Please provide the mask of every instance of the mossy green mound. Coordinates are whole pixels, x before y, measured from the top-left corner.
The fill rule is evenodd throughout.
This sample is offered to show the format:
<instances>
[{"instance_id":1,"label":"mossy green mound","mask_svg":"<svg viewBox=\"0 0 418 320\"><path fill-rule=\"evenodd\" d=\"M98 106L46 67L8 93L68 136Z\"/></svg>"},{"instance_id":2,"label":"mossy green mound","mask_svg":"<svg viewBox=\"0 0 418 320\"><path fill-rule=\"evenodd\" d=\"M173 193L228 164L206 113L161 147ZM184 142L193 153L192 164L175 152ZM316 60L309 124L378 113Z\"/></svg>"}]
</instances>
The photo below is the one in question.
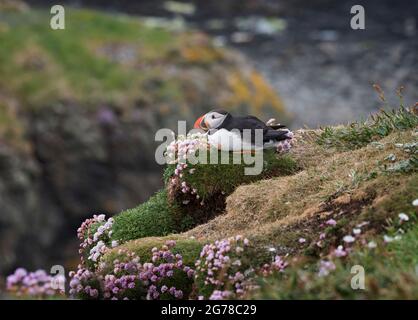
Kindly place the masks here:
<instances>
[{"instance_id":1,"label":"mossy green mound","mask_svg":"<svg viewBox=\"0 0 418 320\"><path fill-rule=\"evenodd\" d=\"M153 196L146 202L135 208L124 211L114 217L115 221L113 227L113 231L112 238L118 241L123 242L130 240L153 236L162 236L183 231L187 226L187 222L186 218L183 225L174 220L173 212L176 210L167 200L167 192L163 189Z\"/></svg>"},{"instance_id":2,"label":"mossy green mound","mask_svg":"<svg viewBox=\"0 0 418 320\"><path fill-rule=\"evenodd\" d=\"M146 262L151 260L152 254L151 250L155 247L160 247L165 244L169 240L175 240L177 245L173 248L172 252L176 254L178 253L182 255L184 264L188 266L193 266L203 246L202 242L191 238L187 238L176 235L161 237L148 237L130 241L127 242L121 246L113 249L104 256L102 261L109 263L114 260L125 255L128 252L132 252L139 256L142 262ZM123 248L122 252L118 251Z\"/></svg>"}]
</instances>

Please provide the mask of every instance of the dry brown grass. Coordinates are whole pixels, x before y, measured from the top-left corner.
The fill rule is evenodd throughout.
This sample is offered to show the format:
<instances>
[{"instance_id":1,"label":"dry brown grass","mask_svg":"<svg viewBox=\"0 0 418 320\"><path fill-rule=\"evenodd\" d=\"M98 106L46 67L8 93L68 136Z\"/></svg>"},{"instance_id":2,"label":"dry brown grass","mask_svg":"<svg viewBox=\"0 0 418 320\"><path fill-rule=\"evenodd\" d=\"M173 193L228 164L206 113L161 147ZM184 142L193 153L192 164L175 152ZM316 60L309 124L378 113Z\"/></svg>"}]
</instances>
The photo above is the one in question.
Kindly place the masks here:
<instances>
[{"instance_id":1,"label":"dry brown grass","mask_svg":"<svg viewBox=\"0 0 418 320\"><path fill-rule=\"evenodd\" d=\"M389 154L394 154L399 160L404 158L405 154L393 145L394 143L411 141L412 132L395 133L380 141L384 146L381 150L372 145L353 151L339 153L334 150L326 150L312 143L309 137L312 132L304 131L298 133L297 137L300 142L292 152L304 170L294 175L265 180L239 187L227 200L226 213L203 225L198 227L186 233L200 239L212 240L236 234L241 234L253 238L264 238L263 242L277 242L278 238L274 239L279 231L292 226L300 225L301 229L280 237L292 237L294 241L299 235L309 239L309 228L305 230L303 221L315 219L324 219L337 214L339 209L347 206L347 211L362 211L371 206L374 198L378 199L396 192L403 187L404 183L411 178L404 176L395 177L380 173L377 178L367 180L367 175L378 169L378 164L385 161L385 157Z\"/></svg>"}]
</instances>

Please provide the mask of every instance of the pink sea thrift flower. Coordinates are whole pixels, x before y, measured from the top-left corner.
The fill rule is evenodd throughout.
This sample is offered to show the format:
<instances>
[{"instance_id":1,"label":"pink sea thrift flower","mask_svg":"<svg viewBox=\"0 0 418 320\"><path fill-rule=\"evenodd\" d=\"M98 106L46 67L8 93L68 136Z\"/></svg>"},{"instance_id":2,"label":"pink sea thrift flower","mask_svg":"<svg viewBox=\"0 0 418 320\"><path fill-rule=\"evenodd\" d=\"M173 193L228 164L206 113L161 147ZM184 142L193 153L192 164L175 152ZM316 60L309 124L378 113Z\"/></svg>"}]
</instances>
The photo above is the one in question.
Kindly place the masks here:
<instances>
[{"instance_id":1,"label":"pink sea thrift flower","mask_svg":"<svg viewBox=\"0 0 418 320\"><path fill-rule=\"evenodd\" d=\"M325 222L327 225L334 226L337 224L336 220L335 220L331 218L332 219L330 219Z\"/></svg>"},{"instance_id":2,"label":"pink sea thrift flower","mask_svg":"<svg viewBox=\"0 0 418 320\"><path fill-rule=\"evenodd\" d=\"M323 277L323 276L327 276L331 271L335 270L336 266L335 265L332 261L321 260L320 262L320 266L318 276Z\"/></svg>"},{"instance_id":3,"label":"pink sea thrift flower","mask_svg":"<svg viewBox=\"0 0 418 320\"><path fill-rule=\"evenodd\" d=\"M341 245L337 247L338 248L334 250L333 255L336 257L343 257L347 255L347 252L345 251L343 246Z\"/></svg>"},{"instance_id":4,"label":"pink sea thrift flower","mask_svg":"<svg viewBox=\"0 0 418 320\"><path fill-rule=\"evenodd\" d=\"M6 288L9 294L17 296L25 296L35 298L45 298L53 296L58 296L64 294L63 288L65 283L65 279L63 276L59 275L52 276L48 274L43 270L38 270L34 272L29 272L22 268L18 268L13 274L7 277L6 284Z\"/></svg>"}]
</instances>

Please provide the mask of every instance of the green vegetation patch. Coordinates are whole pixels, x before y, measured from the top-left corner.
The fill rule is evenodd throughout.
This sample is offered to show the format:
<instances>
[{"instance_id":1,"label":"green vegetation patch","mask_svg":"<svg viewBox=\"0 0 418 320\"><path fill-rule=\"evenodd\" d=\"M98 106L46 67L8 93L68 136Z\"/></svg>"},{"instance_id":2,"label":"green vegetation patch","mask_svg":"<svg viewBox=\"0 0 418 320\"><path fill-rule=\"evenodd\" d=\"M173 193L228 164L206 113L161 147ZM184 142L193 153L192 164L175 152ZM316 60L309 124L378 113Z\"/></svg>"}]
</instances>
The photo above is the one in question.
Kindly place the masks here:
<instances>
[{"instance_id":1,"label":"green vegetation patch","mask_svg":"<svg viewBox=\"0 0 418 320\"><path fill-rule=\"evenodd\" d=\"M334 261L335 269L325 276L318 276L318 265L301 261L293 266L284 273L265 279L260 279L261 290L252 298L271 299L418 299L418 277L416 273L416 268L418 261L418 227L415 223L412 229L405 234L398 240L385 244L381 240L376 248L357 248L350 256ZM357 265L364 268L365 276L364 289L354 290L351 286L351 282L356 272L352 273L352 267Z\"/></svg>"},{"instance_id":2,"label":"green vegetation patch","mask_svg":"<svg viewBox=\"0 0 418 320\"><path fill-rule=\"evenodd\" d=\"M175 236L159 237L149 237L130 241L113 249L102 258L102 261L109 263L121 257L126 255L127 252L140 256L140 261L145 262L150 261L152 256L152 248L156 247L158 248L165 244L169 240L176 240L176 245L172 250L173 253L182 255L184 264L188 266L192 267L198 257L203 246L201 242L191 238L184 238L174 235Z\"/></svg>"},{"instance_id":3,"label":"green vegetation patch","mask_svg":"<svg viewBox=\"0 0 418 320\"><path fill-rule=\"evenodd\" d=\"M402 107L398 109L388 112L383 110L377 114L371 116L369 120L364 122L355 122L343 127L325 127L318 136L317 143L323 146L347 150L360 148L375 140L380 139L388 135L394 131L402 131L415 128L418 126L418 116L411 111L410 111Z\"/></svg>"},{"instance_id":4,"label":"green vegetation patch","mask_svg":"<svg viewBox=\"0 0 418 320\"><path fill-rule=\"evenodd\" d=\"M0 84L17 95L33 108L62 99L69 99L88 104L94 104L98 102L119 104L126 103L132 104L148 78L164 74L158 67L139 71L140 64L145 63L151 64L162 60L178 45L169 29L147 27L141 20L120 14L112 15L91 10L70 8L66 9L66 29L62 31L53 31L49 25L50 13L45 10L28 10L24 12L0 12L0 18L7 27L0 34ZM165 81L161 90L165 90Z\"/></svg>"},{"instance_id":5,"label":"green vegetation patch","mask_svg":"<svg viewBox=\"0 0 418 320\"><path fill-rule=\"evenodd\" d=\"M135 208L124 211L114 217L115 221L113 227L112 239L119 241L120 243L128 241L133 239L137 239L152 236L162 236L183 231L182 229L188 227L187 217L182 221L176 221L173 214L175 207L167 202L167 192L163 190L157 193L144 203Z\"/></svg>"}]
</instances>

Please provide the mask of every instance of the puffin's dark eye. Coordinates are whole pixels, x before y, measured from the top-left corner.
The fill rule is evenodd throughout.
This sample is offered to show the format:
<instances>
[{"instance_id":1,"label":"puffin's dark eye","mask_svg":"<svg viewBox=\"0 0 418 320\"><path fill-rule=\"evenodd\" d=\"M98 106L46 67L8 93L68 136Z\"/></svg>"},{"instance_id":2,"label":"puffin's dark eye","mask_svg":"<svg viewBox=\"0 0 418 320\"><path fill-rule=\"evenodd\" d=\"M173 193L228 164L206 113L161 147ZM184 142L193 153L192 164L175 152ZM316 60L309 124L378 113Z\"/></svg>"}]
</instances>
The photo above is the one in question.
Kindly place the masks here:
<instances>
[{"instance_id":1,"label":"puffin's dark eye","mask_svg":"<svg viewBox=\"0 0 418 320\"><path fill-rule=\"evenodd\" d=\"M215 119L215 117L216 116L212 115L212 119Z\"/></svg>"}]
</instances>

